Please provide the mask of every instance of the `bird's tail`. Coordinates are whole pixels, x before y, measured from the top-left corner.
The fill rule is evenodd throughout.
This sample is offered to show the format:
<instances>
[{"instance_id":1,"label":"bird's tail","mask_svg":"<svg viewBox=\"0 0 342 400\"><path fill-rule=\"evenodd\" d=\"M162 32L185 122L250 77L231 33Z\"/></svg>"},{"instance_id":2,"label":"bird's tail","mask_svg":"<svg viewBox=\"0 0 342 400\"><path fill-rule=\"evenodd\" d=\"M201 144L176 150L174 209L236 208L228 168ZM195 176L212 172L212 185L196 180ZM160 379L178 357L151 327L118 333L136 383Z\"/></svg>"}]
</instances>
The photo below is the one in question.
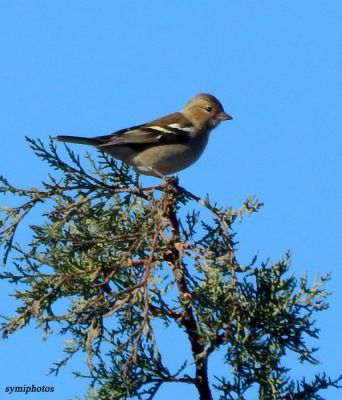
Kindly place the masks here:
<instances>
[{"instance_id":1,"label":"bird's tail","mask_svg":"<svg viewBox=\"0 0 342 400\"><path fill-rule=\"evenodd\" d=\"M54 138L54 139L59 141L71 143L75 143L82 144L91 145L95 146L99 144L99 142L96 138L92 138L73 136L64 135L60 135L55 137Z\"/></svg>"}]
</instances>

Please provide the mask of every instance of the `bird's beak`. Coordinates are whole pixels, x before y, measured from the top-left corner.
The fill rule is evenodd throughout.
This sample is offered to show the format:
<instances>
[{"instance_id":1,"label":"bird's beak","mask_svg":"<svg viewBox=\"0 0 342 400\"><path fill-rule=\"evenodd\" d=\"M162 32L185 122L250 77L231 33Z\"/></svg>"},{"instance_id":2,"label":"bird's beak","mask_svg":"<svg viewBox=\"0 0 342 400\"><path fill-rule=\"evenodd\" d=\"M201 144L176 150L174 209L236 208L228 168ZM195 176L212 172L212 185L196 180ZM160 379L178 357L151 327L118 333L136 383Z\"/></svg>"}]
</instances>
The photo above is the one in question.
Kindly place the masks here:
<instances>
[{"instance_id":1,"label":"bird's beak","mask_svg":"<svg viewBox=\"0 0 342 400\"><path fill-rule=\"evenodd\" d=\"M217 119L220 121L228 120L232 120L234 118L228 114L224 112L222 112L217 115Z\"/></svg>"}]
</instances>

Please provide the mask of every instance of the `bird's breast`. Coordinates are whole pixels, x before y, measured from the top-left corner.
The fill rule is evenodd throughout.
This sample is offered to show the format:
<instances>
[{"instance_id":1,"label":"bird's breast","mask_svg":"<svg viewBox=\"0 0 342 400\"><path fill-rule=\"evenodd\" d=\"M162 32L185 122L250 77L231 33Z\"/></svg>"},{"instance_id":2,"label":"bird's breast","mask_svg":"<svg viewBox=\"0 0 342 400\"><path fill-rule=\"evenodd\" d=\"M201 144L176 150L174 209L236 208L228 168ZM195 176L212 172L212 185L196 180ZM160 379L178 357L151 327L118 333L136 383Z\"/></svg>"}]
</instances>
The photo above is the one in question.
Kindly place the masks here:
<instances>
[{"instance_id":1,"label":"bird's breast","mask_svg":"<svg viewBox=\"0 0 342 400\"><path fill-rule=\"evenodd\" d=\"M136 170L140 173L154 175L153 173L148 173L148 170L155 170L164 175L168 175L173 174L188 167L197 161L205 148L208 141L208 137L199 137L191 140L185 143L159 145L148 148L138 153L131 161Z\"/></svg>"}]
</instances>

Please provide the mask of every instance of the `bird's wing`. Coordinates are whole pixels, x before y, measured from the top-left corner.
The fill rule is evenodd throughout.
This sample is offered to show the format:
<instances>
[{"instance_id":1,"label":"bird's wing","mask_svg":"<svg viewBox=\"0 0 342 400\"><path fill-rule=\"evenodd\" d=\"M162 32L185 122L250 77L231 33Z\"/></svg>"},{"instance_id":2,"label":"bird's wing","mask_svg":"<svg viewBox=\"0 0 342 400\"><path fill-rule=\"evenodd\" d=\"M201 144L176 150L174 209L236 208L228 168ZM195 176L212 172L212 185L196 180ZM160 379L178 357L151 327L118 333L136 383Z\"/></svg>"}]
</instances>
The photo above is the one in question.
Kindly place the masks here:
<instances>
[{"instance_id":1,"label":"bird's wing","mask_svg":"<svg viewBox=\"0 0 342 400\"><path fill-rule=\"evenodd\" d=\"M180 113L175 113L157 120L152 121L149 123L128 128L112 133L114 134L103 136L95 137L98 142L97 146L100 148L104 148L108 146L119 145L117 146L124 145L136 148L137 147L144 147L147 145L153 145L174 143L179 142L183 143L187 141L191 138L191 132L192 124ZM177 123L174 122L176 119Z\"/></svg>"}]
</instances>

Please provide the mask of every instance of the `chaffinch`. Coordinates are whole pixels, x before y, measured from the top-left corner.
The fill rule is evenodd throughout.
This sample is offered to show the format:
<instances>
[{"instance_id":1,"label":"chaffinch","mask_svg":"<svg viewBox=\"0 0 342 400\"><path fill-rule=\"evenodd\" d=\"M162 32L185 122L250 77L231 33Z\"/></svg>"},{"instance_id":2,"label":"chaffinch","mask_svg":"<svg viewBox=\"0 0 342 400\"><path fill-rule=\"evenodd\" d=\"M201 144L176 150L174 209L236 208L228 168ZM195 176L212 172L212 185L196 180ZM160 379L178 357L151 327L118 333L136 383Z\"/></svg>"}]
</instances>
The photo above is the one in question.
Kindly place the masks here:
<instances>
[{"instance_id":1,"label":"chaffinch","mask_svg":"<svg viewBox=\"0 0 342 400\"><path fill-rule=\"evenodd\" d=\"M91 145L132 166L138 173L161 177L177 172L190 166L200 157L207 144L210 132L222 121L233 119L224 110L220 102L213 96L209 94L199 94L190 100L180 111L138 126L120 130L109 135L90 138L73 136L56 136L56 140L67 142Z\"/></svg>"}]
</instances>

